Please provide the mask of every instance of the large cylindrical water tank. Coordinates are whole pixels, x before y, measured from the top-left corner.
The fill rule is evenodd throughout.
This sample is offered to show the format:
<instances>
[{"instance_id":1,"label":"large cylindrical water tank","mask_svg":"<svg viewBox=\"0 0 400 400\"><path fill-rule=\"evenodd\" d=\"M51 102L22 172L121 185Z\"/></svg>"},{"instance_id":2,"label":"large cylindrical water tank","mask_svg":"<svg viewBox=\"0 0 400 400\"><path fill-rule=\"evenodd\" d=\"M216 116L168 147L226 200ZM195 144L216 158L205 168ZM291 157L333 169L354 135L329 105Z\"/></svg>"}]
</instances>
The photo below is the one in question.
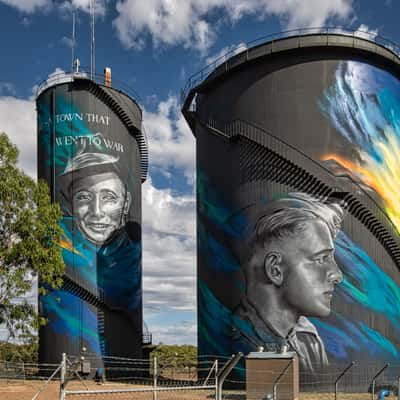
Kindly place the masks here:
<instances>
[{"instance_id":1,"label":"large cylindrical water tank","mask_svg":"<svg viewBox=\"0 0 400 400\"><path fill-rule=\"evenodd\" d=\"M303 383L319 381L331 385L330 379L352 361L360 362L357 370L347 378L353 390L367 385L369 377L386 362L398 362L400 354L400 201L398 188L400 168L400 60L392 48L371 39L342 34L328 33L295 36L262 43L235 55L213 69L203 70L200 75L192 77L183 108L183 112L196 138L197 151L198 354L228 356L239 351L248 353L262 346L269 350L277 350L286 343L298 353Z\"/></svg>"},{"instance_id":2,"label":"large cylindrical water tank","mask_svg":"<svg viewBox=\"0 0 400 400\"><path fill-rule=\"evenodd\" d=\"M108 86L97 83L79 74L54 77L42 88L36 100L38 116L38 177L48 181L53 201L60 203L63 214L62 222L63 236L60 244L66 268L63 285L57 290L46 288L49 293L39 298L40 313L49 321L40 329L39 356L40 363L59 363L62 351L72 356L89 355L93 361L92 367L102 367L116 363L111 357L140 358L142 353L142 303L141 184L146 179L147 165L147 150L145 138L142 132L142 112L137 102L125 93Z\"/></svg>"}]
</instances>

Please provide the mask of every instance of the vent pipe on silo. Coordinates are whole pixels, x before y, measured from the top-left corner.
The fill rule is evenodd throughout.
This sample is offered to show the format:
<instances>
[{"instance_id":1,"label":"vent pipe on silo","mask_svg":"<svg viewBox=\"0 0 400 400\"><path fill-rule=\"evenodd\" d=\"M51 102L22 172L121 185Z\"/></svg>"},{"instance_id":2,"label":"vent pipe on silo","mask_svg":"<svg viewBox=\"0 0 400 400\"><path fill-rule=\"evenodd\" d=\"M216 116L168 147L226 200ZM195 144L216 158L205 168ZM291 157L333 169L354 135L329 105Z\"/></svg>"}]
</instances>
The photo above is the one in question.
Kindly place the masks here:
<instances>
[{"instance_id":1,"label":"vent pipe on silo","mask_svg":"<svg viewBox=\"0 0 400 400\"><path fill-rule=\"evenodd\" d=\"M106 67L104 70L104 85L107 87L111 87L112 78L111 77L111 69L110 67Z\"/></svg>"}]
</instances>

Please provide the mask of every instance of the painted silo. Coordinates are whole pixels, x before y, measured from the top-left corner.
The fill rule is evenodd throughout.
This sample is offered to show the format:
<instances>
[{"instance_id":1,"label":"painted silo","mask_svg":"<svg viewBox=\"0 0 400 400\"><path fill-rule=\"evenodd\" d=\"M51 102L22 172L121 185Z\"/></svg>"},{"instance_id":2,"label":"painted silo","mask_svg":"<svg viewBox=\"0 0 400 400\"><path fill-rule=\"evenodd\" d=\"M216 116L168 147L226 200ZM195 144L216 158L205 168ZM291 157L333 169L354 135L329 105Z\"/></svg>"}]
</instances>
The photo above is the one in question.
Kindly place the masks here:
<instances>
[{"instance_id":1,"label":"painted silo","mask_svg":"<svg viewBox=\"0 0 400 400\"><path fill-rule=\"evenodd\" d=\"M182 110L197 140L198 327L199 354L228 356L239 351L246 354L262 345L267 350L278 350L285 342L298 353L303 384L316 381L328 384L352 361L358 362L358 372L349 375L348 382L353 390L360 389L386 363L398 363L400 353L400 214L398 185L400 169L400 58L391 50L373 40L333 33L295 36L263 43L235 55L211 71L192 78Z\"/></svg>"},{"instance_id":2,"label":"painted silo","mask_svg":"<svg viewBox=\"0 0 400 400\"><path fill-rule=\"evenodd\" d=\"M111 357L140 358L142 345L141 186L146 177L147 165L147 150L145 138L142 132L142 112L137 102L126 94L109 86L105 86L78 74L57 76L45 84L36 100L38 116L38 176L49 183L53 201L60 203L63 214L61 224L63 231L61 246L66 269L63 286L58 290L51 290L39 300L40 312L49 321L40 331L39 359L41 363L58 363L62 352L78 357L86 347L86 355L94 359L93 367L107 367L107 361L112 361Z\"/></svg>"}]
</instances>

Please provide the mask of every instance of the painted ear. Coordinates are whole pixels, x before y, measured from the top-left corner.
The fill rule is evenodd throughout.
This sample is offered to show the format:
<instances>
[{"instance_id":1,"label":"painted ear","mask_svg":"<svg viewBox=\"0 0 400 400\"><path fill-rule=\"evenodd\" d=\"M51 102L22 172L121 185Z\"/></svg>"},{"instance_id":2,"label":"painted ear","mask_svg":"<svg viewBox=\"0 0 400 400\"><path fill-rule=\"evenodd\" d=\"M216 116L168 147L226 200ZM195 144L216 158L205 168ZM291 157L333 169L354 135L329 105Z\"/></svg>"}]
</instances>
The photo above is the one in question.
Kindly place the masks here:
<instances>
[{"instance_id":1,"label":"painted ear","mask_svg":"<svg viewBox=\"0 0 400 400\"><path fill-rule=\"evenodd\" d=\"M132 197L130 192L127 192L125 201L124 206L123 214L126 215L129 213L129 209L131 204Z\"/></svg>"},{"instance_id":2,"label":"painted ear","mask_svg":"<svg viewBox=\"0 0 400 400\"><path fill-rule=\"evenodd\" d=\"M283 275L281 263L282 263L282 257L280 253L276 252L269 252L266 256L264 262L264 270L268 280L276 286L280 287L283 282Z\"/></svg>"}]
</instances>

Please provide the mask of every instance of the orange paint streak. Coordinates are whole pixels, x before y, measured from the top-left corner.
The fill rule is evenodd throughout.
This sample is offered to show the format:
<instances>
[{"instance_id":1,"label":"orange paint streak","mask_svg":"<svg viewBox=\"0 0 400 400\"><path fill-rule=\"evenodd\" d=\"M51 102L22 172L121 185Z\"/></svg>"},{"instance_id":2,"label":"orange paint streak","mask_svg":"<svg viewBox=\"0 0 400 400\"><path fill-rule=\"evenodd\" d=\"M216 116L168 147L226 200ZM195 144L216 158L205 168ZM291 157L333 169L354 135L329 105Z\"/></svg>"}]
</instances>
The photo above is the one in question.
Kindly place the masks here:
<instances>
[{"instance_id":1,"label":"orange paint streak","mask_svg":"<svg viewBox=\"0 0 400 400\"><path fill-rule=\"evenodd\" d=\"M82 254L74 248L72 241L66 237L65 238L65 234L63 240L62 238L59 244L61 248L65 249L74 253L80 256L82 256Z\"/></svg>"},{"instance_id":2,"label":"orange paint streak","mask_svg":"<svg viewBox=\"0 0 400 400\"><path fill-rule=\"evenodd\" d=\"M399 144L393 135L388 135L389 139L387 144L380 142L374 144L382 156L382 162L377 162L374 158L362 153L364 166L361 166L338 155L334 154L328 154L322 157L323 161L334 160L345 169L355 175L365 184L372 189L382 198L385 208L386 213L399 232L400 232L400 159Z\"/></svg>"},{"instance_id":3,"label":"orange paint streak","mask_svg":"<svg viewBox=\"0 0 400 400\"><path fill-rule=\"evenodd\" d=\"M382 198L386 198L386 193L376 180L376 178L373 173L366 169L340 156L333 154L327 154L321 158L325 161L329 160L333 160L346 169L350 171L354 174L359 175L360 179L368 186L375 190Z\"/></svg>"}]
</instances>

